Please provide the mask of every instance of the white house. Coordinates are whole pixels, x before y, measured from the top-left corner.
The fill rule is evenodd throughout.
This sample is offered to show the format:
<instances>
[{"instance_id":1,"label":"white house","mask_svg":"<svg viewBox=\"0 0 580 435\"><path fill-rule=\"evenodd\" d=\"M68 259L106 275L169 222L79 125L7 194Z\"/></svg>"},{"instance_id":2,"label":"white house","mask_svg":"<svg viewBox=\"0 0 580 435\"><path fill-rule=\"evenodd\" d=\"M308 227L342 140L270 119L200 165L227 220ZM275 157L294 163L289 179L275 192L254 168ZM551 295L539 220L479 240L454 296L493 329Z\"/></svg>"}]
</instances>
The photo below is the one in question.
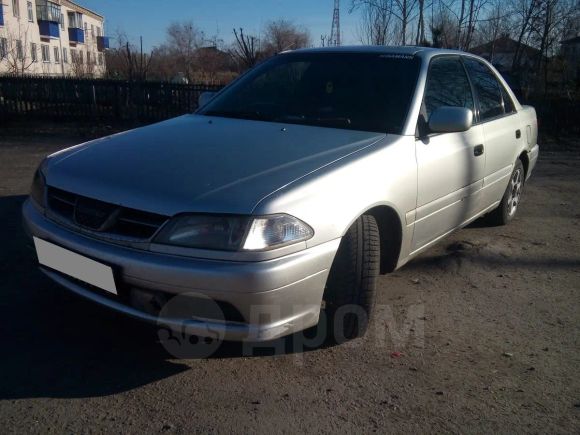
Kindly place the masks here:
<instances>
[{"instance_id":1,"label":"white house","mask_svg":"<svg viewBox=\"0 0 580 435\"><path fill-rule=\"evenodd\" d=\"M109 41L104 32L104 17L69 0L0 0L0 74L93 77L101 77L106 71L104 51L109 47Z\"/></svg>"}]
</instances>

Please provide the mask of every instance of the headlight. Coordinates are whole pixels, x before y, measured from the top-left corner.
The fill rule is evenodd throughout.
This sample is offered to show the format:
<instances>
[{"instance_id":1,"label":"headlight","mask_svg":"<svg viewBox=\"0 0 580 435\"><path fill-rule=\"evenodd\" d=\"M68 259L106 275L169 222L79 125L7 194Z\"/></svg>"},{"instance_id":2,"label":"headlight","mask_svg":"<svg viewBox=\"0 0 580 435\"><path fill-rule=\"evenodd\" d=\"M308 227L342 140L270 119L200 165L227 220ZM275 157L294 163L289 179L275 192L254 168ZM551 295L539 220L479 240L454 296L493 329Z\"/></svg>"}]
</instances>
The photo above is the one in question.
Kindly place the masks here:
<instances>
[{"instance_id":1,"label":"headlight","mask_svg":"<svg viewBox=\"0 0 580 435\"><path fill-rule=\"evenodd\" d=\"M204 249L235 251L242 250L256 251L272 249L305 240L311 238L314 233L310 227L296 218L288 215L282 214L259 217L219 215L200 215L179 216L170 221L162 230L155 239L156 243Z\"/></svg>"},{"instance_id":2,"label":"headlight","mask_svg":"<svg viewBox=\"0 0 580 435\"><path fill-rule=\"evenodd\" d=\"M44 208L45 206L45 197L46 183L44 174L42 172L42 164L35 172L30 191L30 197L40 206Z\"/></svg>"},{"instance_id":3,"label":"headlight","mask_svg":"<svg viewBox=\"0 0 580 435\"><path fill-rule=\"evenodd\" d=\"M314 233L311 227L298 219L292 216L281 214L276 215L254 218L251 226L245 240L243 247L244 250L265 250L286 245L311 238Z\"/></svg>"}]
</instances>

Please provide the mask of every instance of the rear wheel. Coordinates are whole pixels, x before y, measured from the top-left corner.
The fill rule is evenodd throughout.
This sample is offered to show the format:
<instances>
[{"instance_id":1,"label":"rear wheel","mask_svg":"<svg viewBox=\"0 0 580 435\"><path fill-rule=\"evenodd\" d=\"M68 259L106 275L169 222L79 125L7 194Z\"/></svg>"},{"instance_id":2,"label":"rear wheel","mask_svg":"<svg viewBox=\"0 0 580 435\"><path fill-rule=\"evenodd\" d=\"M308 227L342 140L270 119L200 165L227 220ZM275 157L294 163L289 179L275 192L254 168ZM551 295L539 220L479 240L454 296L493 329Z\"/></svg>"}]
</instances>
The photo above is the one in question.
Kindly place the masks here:
<instances>
[{"instance_id":1,"label":"rear wheel","mask_svg":"<svg viewBox=\"0 0 580 435\"><path fill-rule=\"evenodd\" d=\"M505 225L511 221L514 218L521 200L525 177L525 172L522 162L518 159L516 163L509 182L499 207L488 215L488 219L491 224L498 225Z\"/></svg>"},{"instance_id":2,"label":"rear wheel","mask_svg":"<svg viewBox=\"0 0 580 435\"><path fill-rule=\"evenodd\" d=\"M363 215L357 219L344 236L342 240L330 271L325 292L325 310L327 317L328 335L335 341L340 342L362 336L366 332L375 301L376 285L380 264L380 242L378 226L374 217L369 215Z\"/></svg>"}]
</instances>

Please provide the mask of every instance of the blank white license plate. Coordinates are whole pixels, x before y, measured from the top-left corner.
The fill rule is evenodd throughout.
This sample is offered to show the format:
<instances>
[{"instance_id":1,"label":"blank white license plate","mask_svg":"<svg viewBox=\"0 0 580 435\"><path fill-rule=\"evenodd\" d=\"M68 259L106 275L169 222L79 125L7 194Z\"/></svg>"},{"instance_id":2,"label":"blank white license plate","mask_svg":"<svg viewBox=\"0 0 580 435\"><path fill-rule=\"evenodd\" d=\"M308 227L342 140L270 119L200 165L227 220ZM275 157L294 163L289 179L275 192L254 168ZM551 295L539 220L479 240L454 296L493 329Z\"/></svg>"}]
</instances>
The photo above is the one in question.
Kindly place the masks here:
<instances>
[{"instance_id":1,"label":"blank white license plate","mask_svg":"<svg viewBox=\"0 0 580 435\"><path fill-rule=\"evenodd\" d=\"M112 293L117 294L113 271L111 267L88 258L43 240L36 237L33 237L39 263L50 268Z\"/></svg>"}]
</instances>

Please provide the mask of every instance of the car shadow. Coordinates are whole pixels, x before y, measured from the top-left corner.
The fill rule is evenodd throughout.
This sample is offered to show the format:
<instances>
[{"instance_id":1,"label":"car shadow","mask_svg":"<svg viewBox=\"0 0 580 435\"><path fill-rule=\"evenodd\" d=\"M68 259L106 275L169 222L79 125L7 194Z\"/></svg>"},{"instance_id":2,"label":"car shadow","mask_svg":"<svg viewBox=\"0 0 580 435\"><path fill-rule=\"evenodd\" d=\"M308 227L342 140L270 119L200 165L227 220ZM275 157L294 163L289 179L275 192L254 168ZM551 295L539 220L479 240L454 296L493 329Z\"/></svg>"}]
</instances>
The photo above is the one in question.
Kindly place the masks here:
<instances>
[{"instance_id":1,"label":"car shadow","mask_svg":"<svg viewBox=\"0 0 580 435\"><path fill-rule=\"evenodd\" d=\"M26 196L0 197L0 317L2 321L2 337L3 357L0 364L3 380L0 384L0 400L36 397L73 398L103 396L130 390L189 370L186 359L201 358L230 358L272 355L305 351L330 345L325 342L309 349L303 342L292 337L258 345L224 342L209 354L191 352L181 359L159 340L159 331L157 327L124 317L69 293L46 277L38 270L34 251L21 223L21 206Z\"/></svg>"}]
</instances>

